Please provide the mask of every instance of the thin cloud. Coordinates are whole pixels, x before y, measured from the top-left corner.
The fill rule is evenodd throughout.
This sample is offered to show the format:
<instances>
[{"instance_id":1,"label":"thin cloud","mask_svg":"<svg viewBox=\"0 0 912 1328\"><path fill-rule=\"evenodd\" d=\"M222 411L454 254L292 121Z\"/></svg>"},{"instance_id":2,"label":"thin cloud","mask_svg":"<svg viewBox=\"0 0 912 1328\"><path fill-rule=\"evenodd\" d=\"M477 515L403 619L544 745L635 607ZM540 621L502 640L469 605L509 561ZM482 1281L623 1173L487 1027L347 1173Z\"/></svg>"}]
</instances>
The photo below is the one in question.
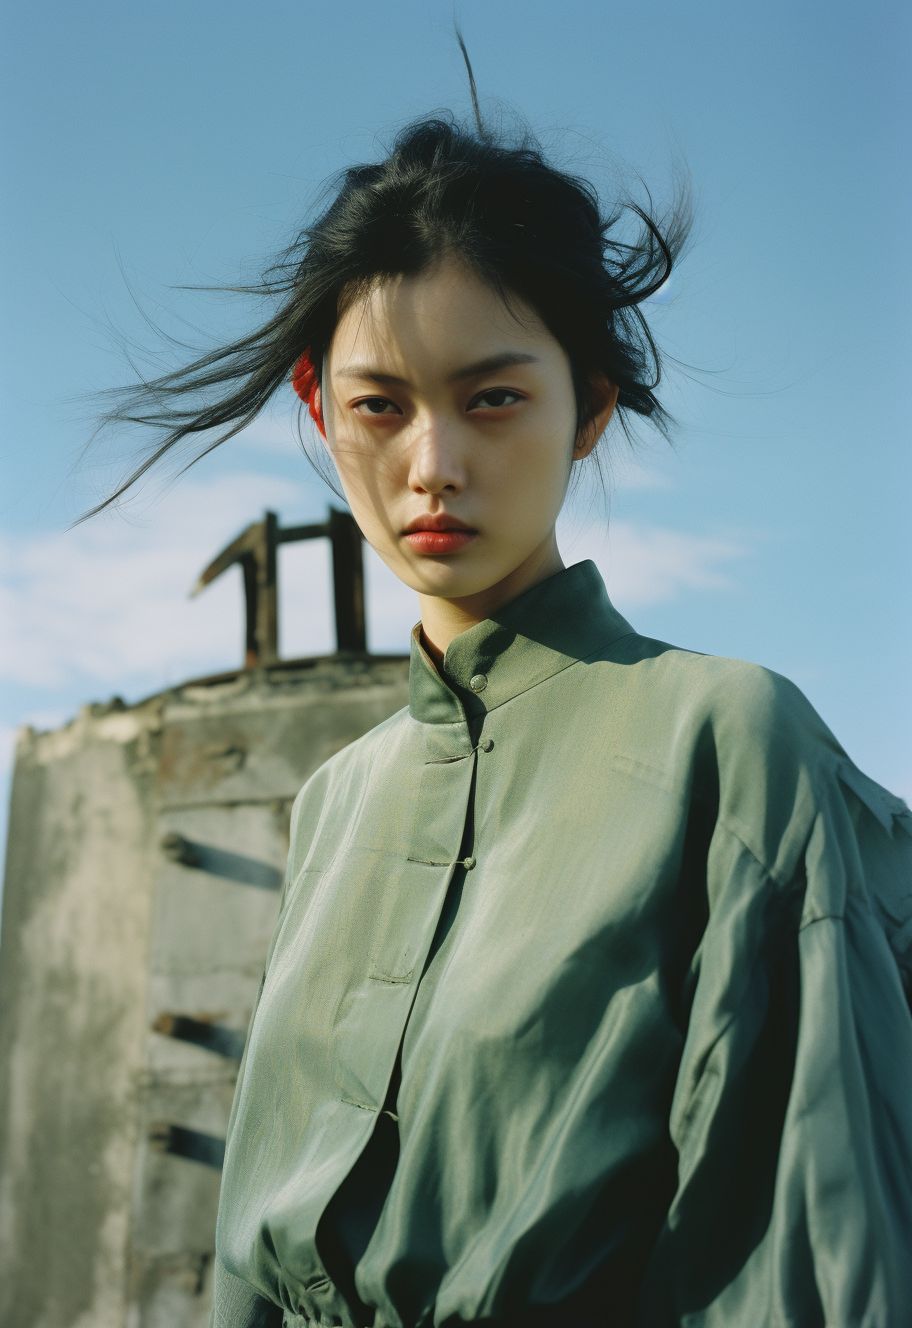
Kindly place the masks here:
<instances>
[{"instance_id":1,"label":"thin cloud","mask_svg":"<svg viewBox=\"0 0 912 1328\"><path fill-rule=\"evenodd\" d=\"M646 490L667 489L673 487L673 480L667 472L649 467L622 455L613 455L610 459L611 476L614 488L618 490Z\"/></svg>"},{"instance_id":2,"label":"thin cloud","mask_svg":"<svg viewBox=\"0 0 912 1328\"><path fill-rule=\"evenodd\" d=\"M240 570L233 570L192 601L187 596L199 573L212 557L266 508L289 511L300 508L304 490L299 484L276 477L239 473L195 485L188 483L162 500L141 526L111 516L67 531L0 539L0 552L6 583L0 589L0 612L9 626L0 649L0 679L32 688L82 690L86 697L136 681L140 687L164 685L205 668L230 667L239 658L242 630Z\"/></svg>"},{"instance_id":3,"label":"thin cloud","mask_svg":"<svg viewBox=\"0 0 912 1328\"><path fill-rule=\"evenodd\" d=\"M674 297L675 287L673 283L673 279L669 278L649 297L642 303L647 304L668 304Z\"/></svg>"},{"instance_id":4,"label":"thin cloud","mask_svg":"<svg viewBox=\"0 0 912 1328\"><path fill-rule=\"evenodd\" d=\"M237 433L232 440L232 448L235 454L241 449L252 455L276 455L295 458L301 454L297 423L298 405L295 398L295 403L264 411L249 425ZM306 437L309 432L315 445L323 446L316 430L305 413L303 428Z\"/></svg>"},{"instance_id":5,"label":"thin cloud","mask_svg":"<svg viewBox=\"0 0 912 1328\"><path fill-rule=\"evenodd\" d=\"M738 583L731 566L752 552L747 543L730 537L705 536L627 520L613 520L607 530L593 524L574 532L567 541L568 554L572 550L573 562L589 557L599 566L610 594L617 604L633 607L669 602L693 591L724 591L736 588Z\"/></svg>"}]
</instances>

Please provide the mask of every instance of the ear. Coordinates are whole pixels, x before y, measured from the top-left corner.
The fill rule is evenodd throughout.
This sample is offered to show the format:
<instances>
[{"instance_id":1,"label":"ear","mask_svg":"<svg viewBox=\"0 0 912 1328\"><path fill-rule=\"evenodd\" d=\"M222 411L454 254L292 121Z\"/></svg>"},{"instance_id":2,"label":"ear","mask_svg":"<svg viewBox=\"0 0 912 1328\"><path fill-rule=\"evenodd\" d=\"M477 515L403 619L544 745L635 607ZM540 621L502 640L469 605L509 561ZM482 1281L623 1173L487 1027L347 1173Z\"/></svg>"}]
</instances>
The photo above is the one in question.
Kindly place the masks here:
<instances>
[{"instance_id":1,"label":"ear","mask_svg":"<svg viewBox=\"0 0 912 1328\"><path fill-rule=\"evenodd\" d=\"M582 429L574 447L574 459L582 459L592 451L606 428L614 412L619 394L619 387L603 374L596 374L589 380L594 406L594 413L588 424Z\"/></svg>"},{"instance_id":2,"label":"ear","mask_svg":"<svg viewBox=\"0 0 912 1328\"><path fill-rule=\"evenodd\" d=\"M320 433L326 441L325 421L322 410L322 393L320 385L318 380L314 387L311 405L311 416L314 420Z\"/></svg>"}]
</instances>

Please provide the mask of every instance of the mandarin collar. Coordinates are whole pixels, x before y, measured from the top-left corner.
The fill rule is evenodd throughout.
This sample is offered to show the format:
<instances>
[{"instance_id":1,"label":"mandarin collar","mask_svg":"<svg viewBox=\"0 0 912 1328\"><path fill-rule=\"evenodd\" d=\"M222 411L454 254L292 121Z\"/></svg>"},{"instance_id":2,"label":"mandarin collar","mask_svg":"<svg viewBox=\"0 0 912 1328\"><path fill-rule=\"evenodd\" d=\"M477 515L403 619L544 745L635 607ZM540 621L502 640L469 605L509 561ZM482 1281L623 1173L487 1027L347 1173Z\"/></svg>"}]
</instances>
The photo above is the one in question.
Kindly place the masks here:
<instances>
[{"instance_id":1,"label":"mandarin collar","mask_svg":"<svg viewBox=\"0 0 912 1328\"><path fill-rule=\"evenodd\" d=\"M463 722L469 717L483 714L531 688L612 641L635 631L610 601L602 576L593 560L584 560L549 576L496 609L492 615L454 637L445 651L441 673L420 642L421 621L410 630L409 709L413 719L432 724Z\"/></svg>"}]
</instances>

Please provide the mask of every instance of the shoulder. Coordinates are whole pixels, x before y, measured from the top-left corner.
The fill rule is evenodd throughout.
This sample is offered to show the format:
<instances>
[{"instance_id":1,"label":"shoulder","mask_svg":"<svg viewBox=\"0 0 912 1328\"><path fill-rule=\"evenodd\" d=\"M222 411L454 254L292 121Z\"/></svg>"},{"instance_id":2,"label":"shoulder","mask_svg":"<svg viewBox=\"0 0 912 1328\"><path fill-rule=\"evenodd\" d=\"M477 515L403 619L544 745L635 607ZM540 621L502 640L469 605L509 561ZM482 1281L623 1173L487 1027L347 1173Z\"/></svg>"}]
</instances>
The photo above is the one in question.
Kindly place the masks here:
<instances>
[{"instance_id":1,"label":"shoulder","mask_svg":"<svg viewBox=\"0 0 912 1328\"><path fill-rule=\"evenodd\" d=\"M800 687L788 677L760 663L690 650L649 637L633 637L625 644L622 690L627 721L623 740L629 753L642 765L663 771L666 787L678 789L683 797L710 804L716 825L734 834L768 873L781 879L794 871L815 817L835 785L842 766L851 763L844 748Z\"/></svg>"},{"instance_id":2,"label":"shoulder","mask_svg":"<svg viewBox=\"0 0 912 1328\"><path fill-rule=\"evenodd\" d=\"M879 917L892 947L912 979L912 813L906 803L857 766L801 688L791 678L758 663L688 650L646 636L626 640L624 712L637 718L625 731L623 766L648 779L650 768L662 773L662 787L686 802L697 800L710 811L712 839L720 862L728 864L745 855L763 880L790 893L794 886L804 901L803 920L844 915L848 896L863 900L863 907Z\"/></svg>"},{"instance_id":3,"label":"shoulder","mask_svg":"<svg viewBox=\"0 0 912 1328\"><path fill-rule=\"evenodd\" d=\"M721 762L751 757L789 764L799 761L845 757L844 749L802 690L790 678L760 663L692 650L657 639L634 634L625 639L621 686L633 703L633 709L648 723L682 742L706 740L710 732L717 756Z\"/></svg>"}]
</instances>

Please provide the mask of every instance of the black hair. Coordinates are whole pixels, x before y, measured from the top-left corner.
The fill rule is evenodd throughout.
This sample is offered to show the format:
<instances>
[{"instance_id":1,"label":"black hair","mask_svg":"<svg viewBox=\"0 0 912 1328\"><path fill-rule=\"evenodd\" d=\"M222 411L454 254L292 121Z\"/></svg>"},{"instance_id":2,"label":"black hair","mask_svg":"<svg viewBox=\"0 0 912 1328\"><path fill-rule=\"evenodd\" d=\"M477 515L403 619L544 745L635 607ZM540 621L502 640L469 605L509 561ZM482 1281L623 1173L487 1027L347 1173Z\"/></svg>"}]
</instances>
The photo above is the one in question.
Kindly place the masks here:
<instances>
[{"instance_id":1,"label":"black hair","mask_svg":"<svg viewBox=\"0 0 912 1328\"><path fill-rule=\"evenodd\" d=\"M319 372L340 315L380 279L420 273L444 256L458 256L499 294L509 308L513 294L532 307L569 356L576 402L578 437L595 415L592 375L601 372L619 387L616 415L629 441L628 412L648 418L670 442L672 418L654 394L662 373L662 358L639 306L666 282L691 232L692 216L690 185L685 181L664 224L630 199L604 212L590 182L550 165L528 127L513 144L483 124L470 59L456 28L470 83L475 126L462 125L449 110L407 123L382 161L343 168L323 189L333 200L291 243L253 286L215 287L279 302L272 317L256 330L160 376L100 394L116 398L92 436L107 426L137 424L165 431L149 456L109 497L71 523L76 526L114 502L175 445L193 435L221 431L180 472L251 423L278 391L289 390L290 371L306 346ZM638 242L622 242L615 229L627 207L644 223ZM335 494L346 501L304 445L299 415L299 436L306 457Z\"/></svg>"}]
</instances>

